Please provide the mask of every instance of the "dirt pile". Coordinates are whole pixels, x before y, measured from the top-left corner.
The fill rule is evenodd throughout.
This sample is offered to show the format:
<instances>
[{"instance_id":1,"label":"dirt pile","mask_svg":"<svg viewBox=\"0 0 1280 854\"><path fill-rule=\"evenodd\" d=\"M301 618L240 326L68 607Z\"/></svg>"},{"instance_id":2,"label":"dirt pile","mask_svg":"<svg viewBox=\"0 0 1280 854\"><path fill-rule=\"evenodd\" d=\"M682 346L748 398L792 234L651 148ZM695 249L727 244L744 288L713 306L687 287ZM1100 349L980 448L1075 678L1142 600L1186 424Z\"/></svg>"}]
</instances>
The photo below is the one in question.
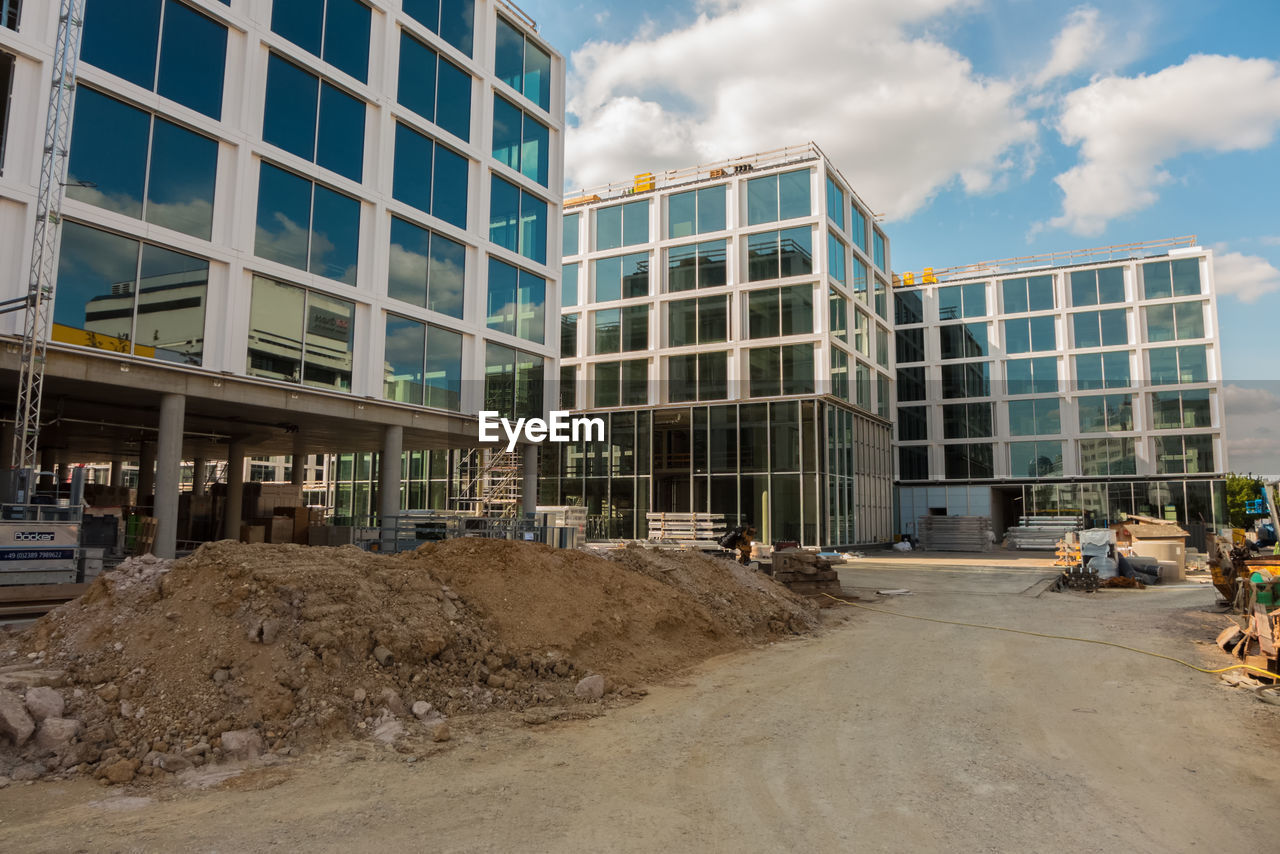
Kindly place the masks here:
<instances>
[{"instance_id":1,"label":"dirt pile","mask_svg":"<svg viewBox=\"0 0 1280 854\"><path fill-rule=\"evenodd\" d=\"M613 559L521 543L457 539L391 558L355 549L214 543L175 563L136 558L98 580L84 597L53 612L19 637L0 643L0 777L29 780L52 773L92 773L113 783L179 772L228 757L287 756L326 740L364 735L392 744L407 736L447 740L448 718L497 710L539 712L626 693L639 682L674 672L710 656L816 625L815 609L763 578L709 557L628 550Z\"/></svg>"}]
</instances>

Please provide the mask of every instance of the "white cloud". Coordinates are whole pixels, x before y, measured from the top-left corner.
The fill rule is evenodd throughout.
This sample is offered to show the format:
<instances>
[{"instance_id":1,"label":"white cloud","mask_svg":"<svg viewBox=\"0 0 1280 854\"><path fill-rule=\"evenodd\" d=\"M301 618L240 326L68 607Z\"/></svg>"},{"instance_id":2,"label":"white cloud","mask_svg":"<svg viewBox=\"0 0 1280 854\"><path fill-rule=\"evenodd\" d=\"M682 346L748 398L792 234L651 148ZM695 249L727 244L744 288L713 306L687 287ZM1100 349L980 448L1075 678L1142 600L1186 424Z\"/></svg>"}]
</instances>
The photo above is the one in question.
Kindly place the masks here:
<instances>
[{"instance_id":1,"label":"white cloud","mask_svg":"<svg viewBox=\"0 0 1280 854\"><path fill-rule=\"evenodd\" d=\"M1050 223L1090 237L1100 234L1110 220L1150 206L1158 197L1157 188L1173 178L1161 164L1182 154L1201 151L1223 152L1261 149L1271 143L1280 124L1280 64L1267 60L1197 54L1180 65L1134 78L1107 77L1067 94L1057 127L1065 144L1081 147L1082 162L1054 179L1064 192L1063 213Z\"/></svg>"},{"instance_id":2,"label":"white cloud","mask_svg":"<svg viewBox=\"0 0 1280 854\"><path fill-rule=\"evenodd\" d=\"M1261 242L1265 245L1272 246L1280 246L1280 235L1271 235L1260 238Z\"/></svg>"},{"instance_id":3,"label":"white cloud","mask_svg":"<svg viewBox=\"0 0 1280 854\"><path fill-rule=\"evenodd\" d=\"M939 190L957 182L972 194L987 191L1034 156L1035 127L1018 104L1015 85L978 76L966 58L930 37L906 35L907 28L974 3L969 0L703 0L694 24L658 37L619 44L589 43L573 55L570 110L580 123L568 134L566 162L572 189L621 180L643 171L664 171L814 140L824 147L859 192L878 211L902 218L920 208Z\"/></svg>"},{"instance_id":4,"label":"white cloud","mask_svg":"<svg viewBox=\"0 0 1280 854\"><path fill-rule=\"evenodd\" d=\"M1081 7L1071 13L1064 28L1054 40L1051 57L1035 79L1035 85L1042 86L1056 78L1064 76L1083 68L1100 53L1104 40L1104 30L1100 23L1098 9L1090 7Z\"/></svg>"},{"instance_id":5,"label":"white cloud","mask_svg":"<svg viewBox=\"0 0 1280 854\"><path fill-rule=\"evenodd\" d=\"M1229 384L1223 387L1225 409L1228 417L1258 415L1273 416L1280 408L1280 395L1265 388L1251 387Z\"/></svg>"},{"instance_id":6,"label":"white cloud","mask_svg":"<svg viewBox=\"0 0 1280 854\"><path fill-rule=\"evenodd\" d=\"M1245 303L1253 303L1266 294L1280 290L1280 270L1263 257L1232 252L1215 255L1214 270L1217 294L1233 296Z\"/></svg>"}]
</instances>

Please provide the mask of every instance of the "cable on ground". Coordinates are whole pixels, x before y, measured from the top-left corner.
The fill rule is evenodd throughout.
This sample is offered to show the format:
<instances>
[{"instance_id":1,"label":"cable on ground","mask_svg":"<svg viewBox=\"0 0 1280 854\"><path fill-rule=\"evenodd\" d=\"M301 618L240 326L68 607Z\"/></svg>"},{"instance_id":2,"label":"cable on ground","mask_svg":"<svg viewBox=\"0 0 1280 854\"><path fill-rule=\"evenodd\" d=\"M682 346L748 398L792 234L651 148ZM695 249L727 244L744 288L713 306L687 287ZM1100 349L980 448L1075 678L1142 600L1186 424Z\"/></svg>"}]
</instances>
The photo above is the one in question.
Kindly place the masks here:
<instances>
[{"instance_id":1,"label":"cable on ground","mask_svg":"<svg viewBox=\"0 0 1280 854\"><path fill-rule=\"evenodd\" d=\"M1046 639L1062 640L1111 647L1172 662L1205 674L1215 675L1234 670L1244 670L1256 672L1274 680L1278 678L1276 674L1251 665L1239 664L1217 669L1207 669L1167 655L1140 649L1109 641L1049 634L998 626L957 621L902 613L853 602L824 593L822 595L842 604L868 611L916 620L948 625L1011 633Z\"/></svg>"}]
</instances>

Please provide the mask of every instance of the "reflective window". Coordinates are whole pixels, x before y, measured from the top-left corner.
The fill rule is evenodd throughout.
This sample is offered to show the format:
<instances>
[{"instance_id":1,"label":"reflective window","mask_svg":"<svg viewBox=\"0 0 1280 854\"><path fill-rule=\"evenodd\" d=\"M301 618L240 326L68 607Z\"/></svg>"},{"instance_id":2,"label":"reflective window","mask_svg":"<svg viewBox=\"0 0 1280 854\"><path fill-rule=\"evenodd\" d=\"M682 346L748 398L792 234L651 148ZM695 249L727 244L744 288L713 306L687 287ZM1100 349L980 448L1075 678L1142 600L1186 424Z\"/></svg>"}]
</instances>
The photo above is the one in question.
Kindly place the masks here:
<instances>
[{"instance_id":1,"label":"reflective window","mask_svg":"<svg viewBox=\"0 0 1280 854\"><path fill-rule=\"evenodd\" d=\"M1005 349L1008 354L1051 351L1056 349L1055 316L1047 315L1033 318L1019 318L1003 321L1005 341Z\"/></svg>"},{"instance_id":2,"label":"reflective window","mask_svg":"<svg viewBox=\"0 0 1280 854\"><path fill-rule=\"evenodd\" d=\"M800 170L749 180L747 184L747 225L754 225L782 221L811 215L812 209L810 194L811 171Z\"/></svg>"},{"instance_id":3,"label":"reflective window","mask_svg":"<svg viewBox=\"0 0 1280 854\"><path fill-rule=\"evenodd\" d=\"M1124 267L1112 267L1095 270L1076 271L1070 274L1070 283L1073 306L1078 307L1125 302Z\"/></svg>"},{"instance_id":4,"label":"reflective window","mask_svg":"<svg viewBox=\"0 0 1280 854\"><path fill-rule=\"evenodd\" d=\"M578 354L578 328L580 317L579 313L561 315L561 340L560 357L565 358L576 358Z\"/></svg>"},{"instance_id":5,"label":"reflective window","mask_svg":"<svg viewBox=\"0 0 1280 854\"><path fill-rule=\"evenodd\" d=\"M943 406L943 434L945 439L988 438L992 436L994 428L992 404L987 402L971 403L949 404Z\"/></svg>"},{"instance_id":6,"label":"reflective window","mask_svg":"<svg viewBox=\"0 0 1280 854\"><path fill-rule=\"evenodd\" d=\"M846 401L850 401L849 354L836 347L830 347L831 369L831 394Z\"/></svg>"},{"instance_id":7,"label":"reflective window","mask_svg":"<svg viewBox=\"0 0 1280 854\"><path fill-rule=\"evenodd\" d=\"M814 390L814 369L813 346L808 344L753 349L748 351L749 394L753 397L762 397L799 394L812 394Z\"/></svg>"},{"instance_id":8,"label":"reflective window","mask_svg":"<svg viewBox=\"0 0 1280 854\"><path fill-rule=\"evenodd\" d=\"M1062 477L1063 471L1062 441L1051 441L1049 442L1018 442L1010 443L1010 476L1016 478L1029 478Z\"/></svg>"},{"instance_id":9,"label":"reflective window","mask_svg":"<svg viewBox=\"0 0 1280 854\"><path fill-rule=\"evenodd\" d=\"M486 341L484 410L498 411L503 418L544 417L544 361L542 357Z\"/></svg>"},{"instance_id":10,"label":"reflective window","mask_svg":"<svg viewBox=\"0 0 1280 854\"><path fill-rule=\"evenodd\" d=\"M463 336L456 332L388 313L386 317L384 372L384 397L389 400L455 411L461 409L461 389Z\"/></svg>"},{"instance_id":11,"label":"reflective window","mask_svg":"<svg viewBox=\"0 0 1280 854\"><path fill-rule=\"evenodd\" d=\"M645 200L600 209L596 211L596 234L595 249L606 250L645 243L649 241L649 201Z\"/></svg>"},{"instance_id":12,"label":"reflective window","mask_svg":"<svg viewBox=\"0 0 1280 854\"><path fill-rule=\"evenodd\" d=\"M357 0L273 0L271 26L272 31L362 82L367 82L370 50L371 9Z\"/></svg>"},{"instance_id":13,"label":"reflective window","mask_svg":"<svg viewBox=\"0 0 1280 854\"><path fill-rule=\"evenodd\" d=\"M189 365L202 365L209 264L206 260L66 221L62 228L51 340Z\"/></svg>"},{"instance_id":14,"label":"reflective window","mask_svg":"<svg viewBox=\"0 0 1280 854\"><path fill-rule=\"evenodd\" d=\"M752 339L777 337L783 335L812 334L814 330L813 319L813 286L806 284L793 286L753 291L748 293L748 337Z\"/></svg>"},{"instance_id":15,"label":"reflective window","mask_svg":"<svg viewBox=\"0 0 1280 854\"><path fill-rule=\"evenodd\" d=\"M269 61L263 131L263 140L358 182L362 179L365 118L365 104L301 68L272 53Z\"/></svg>"},{"instance_id":16,"label":"reflective window","mask_svg":"<svg viewBox=\"0 0 1280 854\"><path fill-rule=\"evenodd\" d=\"M989 351L989 323L979 322L980 323L952 324L939 327L941 358L945 360L986 356Z\"/></svg>"},{"instance_id":17,"label":"reflective window","mask_svg":"<svg viewBox=\"0 0 1280 854\"><path fill-rule=\"evenodd\" d=\"M1155 437L1156 474L1192 474L1211 473L1216 471L1213 435L1176 435Z\"/></svg>"},{"instance_id":18,"label":"reflective window","mask_svg":"<svg viewBox=\"0 0 1280 854\"><path fill-rule=\"evenodd\" d=\"M495 95L494 103L493 154L495 159L543 186L548 186L550 132L547 126L536 120L502 97Z\"/></svg>"},{"instance_id":19,"label":"reflective window","mask_svg":"<svg viewBox=\"0 0 1280 854\"><path fill-rule=\"evenodd\" d=\"M495 54L495 73L498 78L545 111L550 110L551 61L550 54L528 39L523 32L499 15L497 19Z\"/></svg>"},{"instance_id":20,"label":"reflective window","mask_svg":"<svg viewBox=\"0 0 1280 854\"><path fill-rule=\"evenodd\" d=\"M649 326L649 305L641 305L615 309L602 310L593 313L594 331L594 353L601 354L648 350L649 346L648 330Z\"/></svg>"},{"instance_id":21,"label":"reflective window","mask_svg":"<svg viewBox=\"0 0 1280 854\"><path fill-rule=\"evenodd\" d=\"M602 407L642 405L648 402L648 360L640 359L619 362L599 363L593 366L593 392L594 406Z\"/></svg>"},{"instance_id":22,"label":"reflective window","mask_svg":"<svg viewBox=\"0 0 1280 854\"><path fill-rule=\"evenodd\" d=\"M487 317L488 328L537 343L545 343L546 280L540 277L494 258L490 258L488 272Z\"/></svg>"},{"instance_id":23,"label":"reflective window","mask_svg":"<svg viewBox=\"0 0 1280 854\"><path fill-rule=\"evenodd\" d=\"M1010 434L1016 436L1043 436L1062 433L1061 425L1060 402L1057 398L1041 398L1011 401L1007 404L1010 428Z\"/></svg>"},{"instance_id":24,"label":"reflective window","mask_svg":"<svg viewBox=\"0 0 1280 854\"><path fill-rule=\"evenodd\" d=\"M827 215L841 231L845 228L845 194L838 184L832 177L828 175L826 183L827 203Z\"/></svg>"},{"instance_id":25,"label":"reflective window","mask_svg":"<svg viewBox=\"0 0 1280 854\"><path fill-rule=\"evenodd\" d=\"M1013 395L1057 393L1059 388L1058 379L1058 360L1054 357L1040 357L1030 359L1012 360L1006 363L1006 378L1007 394Z\"/></svg>"},{"instance_id":26,"label":"reflective window","mask_svg":"<svg viewBox=\"0 0 1280 854\"><path fill-rule=\"evenodd\" d=\"M1082 312L1072 315L1073 327L1073 339L1075 348L1088 348L1104 346L1125 346L1129 344L1128 323L1128 311L1123 308L1092 312Z\"/></svg>"},{"instance_id":27,"label":"reflective window","mask_svg":"<svg viewBox=\"0 0 1280 854\"><path fill-rule=\"evenodd\" d=\"M1131 384L1130 354L1125 351L1076 355L1074 359L1076 385L1079 390L1094 390L1108 388L1128 388Z\"/></svg>"},{"instance_id":28,"label":"reflective window","mask_svg":"<svg viewBox=\"0 0 1280 854\"><path fill-rule=\"evenodd\" d=\"M562 365L560 371L560 409L571 410L577 409L577 367L569 365Z\"/></svg>"},{"instance_id":29,"label":"reflective window","mask_svg":"<svg viewBox=\"0 0 1280 854\"><path fill-rule=\"evenodd\" d=\"M941 366L942 386L942 395L944 399L987 397L991 395L990 362L971 363Z\"/></svg>"},{"instance_id":30,"label":"reflective window","mask_svg":"<svg viewBox=\"0 0 1280 854\"><path fill-rule=\"evenodd\" d=\"M360 215L360 203L356 200L263 161L260 165L258 207L255 252L258 256L352 285L356 284Z\"/></svg>"},{"instance_id":31,"label":"reflective window","mask_svg":"<svg viewBox=\"0 0 1280 854\"><path fill-rule=\"evenodd\" d=\"M1144 310L1147 332L1147 341L1152 342L1198 339L1205 338L1204 302L1183 302L1179 303L1147 306Z\"/></svg>"},{"instance_id":32,"label":"reflective window","mask_svg":"<svg viewBox=\"0 0 1280 854\"><path fill-rule=\"evenodd\" d=\"M177 0L87 0L81 48L81 60L215 119L221 118L227 37L227 28Z\"/></svg>"},{"instance_id":33,"label":"reflective window","mask_svg":"<svg viewBox=\"0 0 1280 854\"><path fill-rule=\"evenodd\" d=\"M125 104L86 86L78 90L68 169L68 197L204 239L211 238L218 145L215 141Z\"/></svg>"},{"instance_id":34,"label":"reflective window","mask_svg":"<svg viewBox=\"0 0 1280 854\"><path fill-rule=\"evenodd\" d=\"M563 240L562 255L566 257L579 254L580 238L579 230L580 226L580 213L566 214L563 218Z\"/></svg>"},{"instance_id":35,"label":"reflective window","mask_svg":"<svg viewBox=\"0 0 1280 854\"><path fill-rule=\"evenodd\" d=\"M905 291L897 291L895 295L895 322L900 325L924 323L923 308L923 302L921 292L917 290L907 290Z\"/></svg>"},{"instance_id":36,"label":"reflective window","mask_svg":"<svg viewBox=\"0 0 1280 854\"><path fill-rule=\"evenodd\" d=\"M855 202L851 208L851 235L853 239L853 244L861 250L864 255L868 253L867 234L867 216Z\"/></svg>"},{"instance_id":37,"label":"reflective window","mask_svg":"<svg viewBox=\"0 0 1280 854\"><path fill-rule=\"evenodd\" d=\"M466 228L469 160L404 124L397 123L396 128L393 179L393 197L460 228Z\"/></svg>"},{"instance_id":38,"label":"reflective window","mask_svg":"<svg viewBox=\"0 0 1280 854\"><path fill-rule=\"evenodd\" d=\"M910 407L899 407L897 420L898 438L902 441L923 441L928 439L928 407L912 406Z\"/></svg>"},{"instance_id":39,"label":"reflective window","mask_svg":"<svg viewBox=\"0 0 1280 854\"><path fill-rule=\"evenodd\" d=\"M874 306L874 310L882 318L888 319L889 315L888 297L888 285L878 274L875 279Z\"/></svg>"},{"instance_id":40,"label":"reflective window","mask_svg":"<svg viewBox=\"0 0 1280 854\"><path fill-rule=\"evenodd\" d=\"M1055 305L1053 279L1051 275L1007 279L1001 282L1003 301L1003 312L1011 314L1054 310Z\"/></svg>"},{"instance_id":41,"label":"reflective window","mask_svg":"<svg viewBox=\"0 0 1280 854\"><path fill-rule=\"evenodd\" d=\"M21 13L22 0L0 0L0 26L16 31L19 29L19 25Z\"/></svg>"},{"instance_id":42,"label":"reflective window","mask_svg":"<svg viewBox=\"0 0 1280 854\"><path fill-rule=\"evenodd\" d=\"M723 286L727 281L726 260L727 244L725 240L717 240L667 249L667 292L678 292L702 288Z\"/></svg>"},{"instance_id":43,"label":"reflective window","mask_svg":"<svg viewBox=\"0 0 1280 854\"><path fill-rule=\"evenodd\" d=\"M977 282L964 285L957 285L938 288L937 293L939 312L939 319L944 321L965 318L983 317L987 315L986 283Z\"/></svg>"},{"instance_id":44,"label":"reflective window","mask_svg":"<svg viewBox=\"0 0 1280 854\"><path fill-rule=\"evenodd\" d=\"M853 256L851 266L850 285L855 296L864 303L868 303L868 268L858 257Z\"/></svg>"},{"instance_id":45,"label":"reflective window","mask_svg":"<svg viewBox=\"0 0 1280 854\"><path fill-rule=\"evenodd\" d=\"M834 232L828 232L828 254L829 272L831 277L842 284L846 283L846 263L847 248Z\"/></svg>"},{"instance_id":46,"label":"reflective window","mask_svg":"<svg viewBox=\"0 0 1280 854\"><path fill-rule=\"evenodd\" d=\"M927 396L924 367L913 367L909 368L899 368L897 372L897 382L898 398L900 402L917 401L926 400Z\"/></svg>"},{"instance_id":47,"label":"reflective window","mask_svg":"<svg viewBox=\"0 0 1280 854\"><path fill-rule=\"evenodd\" d=\"M702 400L720 400L728 397L727 371L728 367L728 354L724 352L713 352L670 357L667 361L668 373L668 402L680 402Z\"/></svg>"},{"instance_id":48,"label":"reflective window","mask_svg":"<svg viewBox=\"0 0 1280 854\"><path fill-rule=\"evenodd\" d=\"M0 175L3 175L9 122L9 114L15 65L17 59L11 54L0 50Z\"/></svg>"},{"instance_id":49,"label":"reflective window","mask_svg":"<svg viewBox=\"0 0 1280 854\"><path fill-rule=\"evenodd\" d=\"M1133 438L1082 439L1079 444L1080 454L1080 471L1083 476L1092 476L1132 475L1136 473L1136 465L1135 442Z\"/></svg>"},{"instance_id":50,"label":"reflective window","mask_svg":"<svg viewBox=\"0 0 1280 854\"><path fill-rule=\"evenodd\" d=\"M249 375L344 391L350 390L354 346L353 336L354 304L263 277L254 276L251 304L247 371Z\"/></svg>"},{"instance_id":51,"label":"reflective window","mask_svg":"<svg viewBox=\"0 0 1280 854\"><path fill-rule=\"evenodd\" d=\"M650 291L649 284L649 253L636 253L628 255L596 260L592 262L595 285L594 301L602 302L648 296Z\"/></svg>"},{"instance_id":52,"label":"reflective window","mask_svg":"<svg viewBox=\"0 0 1280 854\"><path fill-rule=\"evenodd\" d=\"M391 222L388 287L388 295L395 299L457 318L463 318L466 256L466 249L464 245L393 215Z\"/></svg>"},{"instance_id":53,"label":"reflective window","mask_svg":"<svg viewBox=\"0 0 1280 854\"><path fill-rule=\"evenodd\" d=\"M445 41L466 55L471 57L473 50L475 13L474 0L403 0L403 10L408 15L442 37Z\"/></svg>"},{"instance_id":54,"label":"reflective window","mask_svg":"<svg viewBox=\"0 0 1280 854\"><path fill-rule=\"evenodd\" d=\"M828 297L829 330L836 339L846 343L849 343L849 325L848 321L849 301L834 288L828 288Z\"/></svg>"},{"instance_id":55,"label":"reflective window","mask_svg":"<svg viewBox=\"0 0 1280 854\"><path fill-rule=\"evenodd\" d=\"M517 253L538 263L546 264L548 203L493 174L491 184L490 217L490 239L498 245Z\"/></svg>"},{"instance_id":56,"label":"reflective window","mask_svg":"<svg viewBox=\"0 0 1280 854\"><path fill-rule=\"evenodd\" d=\"M748 281L751 282L813 274L812 244L812 229L807 226L794 228L751 235L747 239Z\"/></svg>"},{"instance_id":57,"label":"reflective window","mask_svg":"<svg viewBox=\"0 0 1280 854\"><path fill-rule=\"evenodd\" d=\"M580 296L579 286L580 264L564 264L562 268L561 301L562 306L571 306L578 305Z\"/></svg>"},{"instance_id":58,"label":"reflective window","mask_svg":"<svg viewBox=\"0 0 1280 854\"><path fill-rule=\"evenodd\" d=\"M870 342L869 329L870 319L866 314L859 310L855 309L854 348L864 356L870 356Z\"/></svg>"},{"instance_id":59,"label":"reflective window","mask_svg":"<svg viewBox=\"0 0 1280 854\"><path fill-rule=\"evenodd\" d=\"M909 363L925 361L925 341L923 328L898 330L896 337L896 359L898 363Z\"/></svg>"},{"instance_id":60,"label":"reflective window","mask_svg":"<svg viewBox=\"0 0 1280 854\"><path fill-rule=\"evenodd\" d=\"M1134 429L1132 395L1123 394L1080 397L1078 401L1078 424L1080 433L1117 432L1126 432Z\"/></svg>"},{"instance_id":61,"label":"reflective window","mask_svg":"<svg viewBox=\"0 0 1280 854\"><path fill-rule=\"evenodd\" d=\"M899 472L902 480L927 480L929 476L928 456L928 447L900 447L899 452Z\"/></svg>"},{"instance_id":62,"label":"reflective window","mask_svg":"<svg viewBox=\"0 0 1280 854\"><path fill-rule=\"evenodd\" d=\"M668 196L668 238L679 238L699 234L720 231L726 229L726 185L718 185Z\"/></svg>"},{"instance_id":63,"label":"reflective window","mask_svg":"<svg viewBox=\"0 0 1280 854\"><path fill-rule=\"evenodd\" d=\"M1200 263L1198 258L1188 258L1142 265L1143 291L1145 300L1181 296L1196 296L1202 293L1200 274Z\"/></svg>"},{"instance_id":64,"label":"reflective window","mask_svg":"<svg viewBox=\"0 0 1280 854\"><path fill-rule=\"evenodd\" d=\"M888 272L887 261L887 256L886 239L879 229L873 227L873 234L874 250L873 261L876 267L882 271Z\"/></svg>"},{"instance_id":65,"label":"reflective window","mask_svg":"<svg viewBox=\"0 0 1280 854\"><path fill-rule=\"evenodd\" d=\"M717 296L668 302L668 346L676 347L724 342L728 340L728 297Z\"/></svg>"},{"instance_id":66,"label":"reflective window","mask_svg":"<svg viewBox=\"0 0 1280 854\"><path fill-rule=\"evenodd\" d=\"M973 443L969 444L950 444L944 446L945 477L949 480L986 479L994 477L993 456L993 446L989 443Z\"/></svg>"},{"instance_id":67,"label":"reflective window","mask_svg":"<svg viewBox=\"0 0 1280 854\"><path fill-rule=\"evenodd\" d=\"M463 140L470 140L472 79L469 74L403 30L400 41L400 59L398 69L397 102Z\"/></svg>"},{"instance_id":68,"label":"reflective window","mask_svg":"<svg viewBox=\"0 0 1280 854\"><path fill-rule=\"evenodd\" d=\"M889 363L889 343L891 335L888 329L882 326L877 326L876 362L879 366L888 368Z\"/></svg>"},{"instance_id":69,"label":"reflective window","mask_svg":"<svg viewBox=\"0 0 1280 854\"><path fill-rule=\"evenodd\" d=\"M1213 427L1210 391L1206 389L1177 392L1171 390L1152 393L1153 423L1155 429L1190 429Z\"/></svg>"},{"instance_id":70,"label":"reflective window","mask_svg":"<svg viewBox=\"0 0 1280 854\"><path fill-rule=\"evenodd\" d=\"M1149 351L1150 381L1152 385L1170 385L1182 383L1202 383L1208 381L1207 349L1204 345L1194 345L1153 349Z\"/></svg>"}]
</instances>

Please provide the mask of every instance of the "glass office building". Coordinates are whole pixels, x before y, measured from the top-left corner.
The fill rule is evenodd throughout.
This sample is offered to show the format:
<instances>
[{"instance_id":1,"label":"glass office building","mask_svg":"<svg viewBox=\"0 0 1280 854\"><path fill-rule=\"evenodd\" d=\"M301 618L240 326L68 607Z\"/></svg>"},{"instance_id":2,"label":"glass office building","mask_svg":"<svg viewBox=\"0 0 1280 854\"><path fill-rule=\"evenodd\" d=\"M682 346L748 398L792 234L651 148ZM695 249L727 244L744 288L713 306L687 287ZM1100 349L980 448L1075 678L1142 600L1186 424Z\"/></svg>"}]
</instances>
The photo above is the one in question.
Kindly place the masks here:
<instances>
[{"instance_id":1,"label":"glass office building","mask_svg":"<svg viewBox=\"0 0 1280 854\"><path fill-rule=\"evenodd\" d=\"M648 512L710 513L757 526L762 540L837 546L888 541L891 536L891 308L887 241L866 206L817 146L811 144L707 167L638 178L567 201L563 229L564 283L560 316L559 407L605 418L607 441L542 447L539 504L587 506L592 538L644 538Z\"/></svg>"},{"instance_id":2,"label":"glass office building","mask_svg":"<svg viewBox=\"0 0 1280 854\"><path fill-rule=\"evenodd\" d=\"M1221 366L1212 252L1194 246L1154 247L1111 259L1080 258L1081 263L1018 269L972 269L918 286L912 278L895 289L898 524L902 533L913 534L918 517L932 513L991 516L997 535L1024 515L1089 515L1098 523L1117 520L1121 512L1166 518L1211 530L1226 524L1224 474L1227 470Z\"/></svg>"},{"instance_id":3,"label":"glass office building","mask_svg":"<svg viewBox=\"0 0 1280 854\"><path fill-rule=\"evenodd\" d=\"M499 0L87 0L71 139L52 333L53 346L130 355L206 372L468 416L486 408L542 415L546 374L554 362L559 263L558 247L563 171L564 63L520 11ZM47 65L32 59L51 55L59 3L5 3L2 23L23 42L27 56L1 49L0 226L6 281L26 285L34 185L38 176L48 82ZM474 435L473 419L457 422Z\"/></svg>"}]
</instances>

